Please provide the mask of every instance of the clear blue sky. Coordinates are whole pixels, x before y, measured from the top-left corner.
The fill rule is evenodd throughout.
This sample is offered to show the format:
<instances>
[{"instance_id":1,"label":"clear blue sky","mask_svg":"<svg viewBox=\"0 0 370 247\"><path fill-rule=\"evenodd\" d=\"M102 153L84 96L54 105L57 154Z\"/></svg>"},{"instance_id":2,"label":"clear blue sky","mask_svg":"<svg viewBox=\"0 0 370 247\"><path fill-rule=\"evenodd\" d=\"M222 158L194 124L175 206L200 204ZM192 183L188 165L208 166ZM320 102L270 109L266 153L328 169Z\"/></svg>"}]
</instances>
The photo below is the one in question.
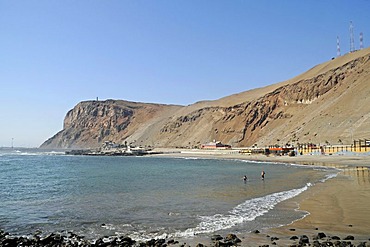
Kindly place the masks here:
<instances>
[{"instance_id":1,"label":"clear blue sky","mask_svg":"<svg viewBox=\"0 0 370 247\"><path fill-rule=\"evenodd\" d=\"M15 146L36 147L62 129L65 114L80 101L96 99L120 99L143 102L187 105L202 100L210 100L289 79L311 68L336 56L336 36L340 36L342 54L349 51L349 22L354 21L355 45L359 49L359 33L364 32L364 47L368 46L370 38L370 0L346 1L298 1L196 0L105 0L66 0L60 1L40 0L34 1L0 0L0 92L0 146L10 146L13 137Z\"/></svg>"}]
</instances>

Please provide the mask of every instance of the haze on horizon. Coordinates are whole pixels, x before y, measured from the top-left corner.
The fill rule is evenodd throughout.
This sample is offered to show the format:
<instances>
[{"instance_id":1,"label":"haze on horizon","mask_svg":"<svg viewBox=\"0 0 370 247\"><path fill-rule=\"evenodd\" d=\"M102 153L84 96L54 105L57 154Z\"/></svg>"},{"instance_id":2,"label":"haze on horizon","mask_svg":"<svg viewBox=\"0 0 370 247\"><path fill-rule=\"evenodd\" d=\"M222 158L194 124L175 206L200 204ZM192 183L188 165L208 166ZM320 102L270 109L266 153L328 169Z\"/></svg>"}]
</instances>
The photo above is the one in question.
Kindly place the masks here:
<instances>
[{"instance_id":1,"label":"haze on horizon","mask_svg":"<svg viewBox=\"0 0 370 247\"><path fill-rule=\"evenodd\" d=\"M311 68L336 56L336 37L340 36L341 54L349 52L349 21L354 22L355 48L359 49L359 32L364 33L364 47L368 47L370 2L362 0L354 1L298 1L169 1L165 0L151 1L52 1L40 0L20 1L0 0L0 27L2 31L0 68L1 96L0 146L10 146L14 137L14 146L36 147L63 128L64 115L80 101L96 99L119 99L141 102L188 105L202 100L214 100L225 96L287 80Z\"/></svg>"}]
</instances>

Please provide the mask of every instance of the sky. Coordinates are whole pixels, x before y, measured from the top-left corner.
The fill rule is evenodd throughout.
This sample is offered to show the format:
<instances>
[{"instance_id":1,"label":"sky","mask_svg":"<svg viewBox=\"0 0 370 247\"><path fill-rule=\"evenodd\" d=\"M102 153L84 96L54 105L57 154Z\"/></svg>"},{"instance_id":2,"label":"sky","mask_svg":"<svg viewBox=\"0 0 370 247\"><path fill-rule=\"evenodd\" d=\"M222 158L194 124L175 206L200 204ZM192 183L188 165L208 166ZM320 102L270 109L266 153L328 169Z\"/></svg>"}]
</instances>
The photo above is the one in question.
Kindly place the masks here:
<instances>
[{"instance_id":1,"label":"sky","mask_svg":"<svg viewBox=\"0 0 370 247\"><path fill-rule=\"evenodd\" d=\"M284 0L279 1L263 0L254 1L242 0L67 0L60 1L52 0L0 0L0 147L11 146L37 147L62 129L65 114L81 101L99 99L120 99L139 102L188 105L203 100L214 100L236 93L284 81L300 74L316 65L329 60L337 54L336 42L339 35L342 54L348 53L350 46L349 24L351 20L354 28L355 48L359 50L359 33L363 31L364 47L368 47L370 42L370 0L345 1L317 0L308 1Z\"/></svg>"}]
</instances>

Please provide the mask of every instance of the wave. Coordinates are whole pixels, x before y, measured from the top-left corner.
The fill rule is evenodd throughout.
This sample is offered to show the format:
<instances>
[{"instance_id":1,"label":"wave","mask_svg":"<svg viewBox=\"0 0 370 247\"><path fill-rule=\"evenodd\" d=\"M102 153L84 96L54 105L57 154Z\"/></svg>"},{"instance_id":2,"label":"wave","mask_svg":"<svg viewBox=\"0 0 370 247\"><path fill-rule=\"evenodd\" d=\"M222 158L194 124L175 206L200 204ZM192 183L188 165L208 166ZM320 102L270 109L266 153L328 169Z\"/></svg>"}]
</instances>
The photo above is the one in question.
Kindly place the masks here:
<instances>
[{"instance_id":1,"label":"wave","mask_svg":"<svg viewBox=\"0 0 370 247\"><path fill-rule=\"evenodd\" d=\"M330 179L337 177L337 175L340 173L338 172L339 173L328 174L324 177L326 178L324 178L319 181L323 183Z\"/></svg>"},{"instance_id":2,"label":"wave","mask_svg":"<svg viewBox=\"0 0 370 247\"><path fill-rule=\"evenodd\" d=\"M177 232L174 237L191 237L199 234L210 233L220 230L228 229L233 227L244 222L251 221L255 220L256 218L265 214L271 210L279 203L286 200L294 197L300 194L308 189L313 184L307 183L304 187L297 189L292 189L292 190L274 193L263 197L255 198L248 200L243 203L238 205L226 214L218 214L210 216L200 216L201 221L198 226L186 230L182 232Z\"/></svg>"},{"instance_id":3,"label":"wave","mask_svg":"<svg viewBox=\"0 0 370 247\"><path fill-rule=\"evenodd\" d=\"M201 158L193 157L185 157L182 159L189 160L198 160Z\"/></svg>"},{"instance_id":4,"label":"wave","mask_svg":"<svg viewBox=\"0 0 370 247\"><path fill-rule=\"evenodd\" d=\"M189 160L214 160L208 157L195 157L191 156L187 157L183 157L179 156L180 157L170 157L174 159Z\"/></svg>"},{"instance_id":5,"label":"wave","mask_svg":"<svg viewBox=\"0 0 370 247\"><path fill-rule=\"evenodd\" d=\"M50 151L40 152L34 152L30 151L32 152L22 151L17 151L19 152L10 153L7 155L12 155L29 156L35 156L52 155L65 155L65 152Z\"/></svg>"},{"instance_id":6,"label":"wave","mask_svg":"<svg viewBox=\"0 0 370 247\"><path fill-rule=\"evenodd\" d=\"M281 164L279 165L284 164L289 164L284 162L267 161L251 160L237 159L233 159L234 161L245 162L243 163L258 164Z\"/></svg>"}]
</instances>

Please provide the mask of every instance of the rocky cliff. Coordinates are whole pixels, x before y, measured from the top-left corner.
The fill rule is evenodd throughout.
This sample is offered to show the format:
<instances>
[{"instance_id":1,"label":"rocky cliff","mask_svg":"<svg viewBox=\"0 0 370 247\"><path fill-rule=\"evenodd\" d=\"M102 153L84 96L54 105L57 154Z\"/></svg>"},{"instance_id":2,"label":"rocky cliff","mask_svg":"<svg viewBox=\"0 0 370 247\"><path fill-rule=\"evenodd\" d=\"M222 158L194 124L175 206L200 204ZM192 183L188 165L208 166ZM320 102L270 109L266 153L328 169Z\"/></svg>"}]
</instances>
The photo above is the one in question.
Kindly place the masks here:
<instances>
[{"instance_id":1,"label":"rocky cliff","mask_svg":"<svg viewBox=\"0 0 370 247\"><path fill-rule=\"evenodd\" d=\"M353 139L370 138L370 97L370 73L370 48L346 55L316 66L305 73L285 82L278 83L264 88L256 89L229 96L215 101L200 102L189 106L178 106L136 103L116 100L111 100L100 102L95 101L81 102L65 116L64 129L45 142L41 147L87 147L100 146L103 141L110 140L120 143L126 141L145 146L166 147L193 147L205 142L215 139L234 146L266 145L305 142L340 144L345 143L351 143Z\"/></svg>"},{"instance_id":2,"label":"rocky cliff","mask_svg":"<svg viewBox=\"0 0 370 247\"><path fill-rule=\"evenodd\" d=\"M127 138L139 135L145 132L151 132L150 125L160 122L160 119L177 110L182 106L154 104L137 103L120 100L107 100L105 101L85 101L78 104L66 114L63 129L54 136L43 143L41 147L56 148L87 148L100 147L104 141L113 141L117 143L123 143Z\"/></svg>"}]
</instances>

